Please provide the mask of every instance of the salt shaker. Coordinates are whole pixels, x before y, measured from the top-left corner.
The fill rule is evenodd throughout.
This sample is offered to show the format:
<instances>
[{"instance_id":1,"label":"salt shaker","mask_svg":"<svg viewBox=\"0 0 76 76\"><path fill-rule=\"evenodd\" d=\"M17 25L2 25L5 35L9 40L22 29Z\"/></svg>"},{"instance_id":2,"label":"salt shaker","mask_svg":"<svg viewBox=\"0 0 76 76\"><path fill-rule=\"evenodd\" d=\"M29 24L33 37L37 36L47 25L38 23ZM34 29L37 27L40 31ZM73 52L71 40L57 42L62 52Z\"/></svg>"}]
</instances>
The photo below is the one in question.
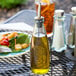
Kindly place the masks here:
<instances>
[{"instance_id":1,"label":"salt shaker","mask_svg":"<svg viewBox=\"0 0 76 76\"><path fill-rule=\"evenodd\" d=\"M54 25L53 32L53 36L52 49L53 50L57 52L63 52L61 51L66 50L66 44L65 35L64 31L65 33L64 28L64 22L65 18L64 14L64 10L61 10L59 9L55 11L54 20Z\"/></svg>"}]
</instances>

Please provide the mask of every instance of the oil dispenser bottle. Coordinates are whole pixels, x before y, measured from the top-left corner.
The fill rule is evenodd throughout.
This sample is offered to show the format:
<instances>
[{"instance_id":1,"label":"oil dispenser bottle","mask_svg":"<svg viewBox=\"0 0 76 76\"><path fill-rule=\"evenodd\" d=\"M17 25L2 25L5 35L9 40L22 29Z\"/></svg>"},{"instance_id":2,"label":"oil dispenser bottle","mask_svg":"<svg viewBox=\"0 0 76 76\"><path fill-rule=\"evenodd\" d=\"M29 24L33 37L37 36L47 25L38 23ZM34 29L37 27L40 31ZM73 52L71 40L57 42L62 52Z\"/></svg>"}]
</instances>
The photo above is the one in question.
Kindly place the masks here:
<instances>
[{"instance_id":1,"label":"oil dispenser bottle","mask_svg":"<svg viewBox=\"0 0 76 76\"><path fill-rule=\"evenodd\" d=\"M40 7L41 7L39 3L39 7L38 12L39 12L37 17L35 17L35 24L33 33L31 43L30 56L31 54L31 69L33 73L38 74L44 74L48 72L49 70L49 64L50 60L49 55L49 46L47 37L45 29L43 24L44 22L44 16L43 18L40 14Z\"/></svg>"}]
</instances>

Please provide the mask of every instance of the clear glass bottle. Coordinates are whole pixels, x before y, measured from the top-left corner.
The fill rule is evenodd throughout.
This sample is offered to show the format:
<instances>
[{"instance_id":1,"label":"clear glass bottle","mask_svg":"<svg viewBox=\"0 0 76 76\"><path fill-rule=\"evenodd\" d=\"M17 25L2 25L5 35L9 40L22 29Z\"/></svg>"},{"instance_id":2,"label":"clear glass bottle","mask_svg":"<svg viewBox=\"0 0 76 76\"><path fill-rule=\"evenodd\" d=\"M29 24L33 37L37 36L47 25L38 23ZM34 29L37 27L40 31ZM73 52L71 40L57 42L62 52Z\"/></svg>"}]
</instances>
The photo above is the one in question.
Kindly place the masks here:
<instances>
[{"instance_id":1,"label":"clear glass bottle","mask_svg":"<svg viewBox=\"0 0 76 76\"><path fill-rule=\"evenodd\" d=\"M61 52L64 50L66 50L66 43L65 36L64 25L64 21L65 17L64 14L64 10L56 10L55 13L54 18L54 22L53 35L53 39L52 48L54 51Z\"/></svg>"},{"instance_id":2,"label":"clear glass bottle","mask_svg":"<svg viewBox=\"0 0 76 76\"><path fill-rule=\"evenodd\" d=\"M72 13L71 11L72 16L70 28L69 32L68 41L68 46L73 49L74 49L74 56L76 56L76 7L72 7L71 9Z\"/></svg>"},{"instance_id":3,"label":"clear glass bottle","mask_svg":"<svg viewBox=\"0 0 76 76\"><path fill-rule=\"evenodd\" d=\"M31 50L30 48L31 55L30 53L31 57L31 69L33 73L40 74L44 74L48 72L49 70L49 63L50 65L49 61L50 63L49 54L49 46L47 37L45 29L43 23L44 23L44 19L42 16L41 18L35 17L35 24L33 33L31 43Z\"/></svg>"},{"instance_id":4,"label":"clear glass bottle","mask_svg":"<svg viewBox=\"0 0 76 76\"><path fill-rule=\"evenodd\" d=\"M69 31L68 42L68 46L71 48L75 48L75 32L76 20L76 7L72 7L71 10L71 15L72 15L70 28Z\"/></svg>"}]
</instances>

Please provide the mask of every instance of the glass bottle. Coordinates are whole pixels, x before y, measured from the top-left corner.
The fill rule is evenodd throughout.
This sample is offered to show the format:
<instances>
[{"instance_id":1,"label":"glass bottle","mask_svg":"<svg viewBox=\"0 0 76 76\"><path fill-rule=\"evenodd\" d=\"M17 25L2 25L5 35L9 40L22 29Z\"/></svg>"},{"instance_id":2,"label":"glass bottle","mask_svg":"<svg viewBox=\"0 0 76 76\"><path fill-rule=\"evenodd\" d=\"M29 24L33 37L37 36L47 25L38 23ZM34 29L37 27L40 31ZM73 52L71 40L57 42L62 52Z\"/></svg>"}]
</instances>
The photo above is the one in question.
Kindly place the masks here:
<instances>
[{"instance_id":1,"label":"glass bottle","mask_svg":"<svg viewBox=\"0 0 76 76\"><path fill-rule=\"evenodd\" d=\"M72 7L71 9L72 13L71 11L72 16L70 28L69 32L68 41L68 46L73 49L74 49L74 56L76 56L76 7Z\"/></svg>"},{"instance_id":2,"label":"glass bottle","mask_svg":"<svg viewBox=\"0 0 76 76\"><path fill-rule=\"evenodd\" d=\"M31 55L30 53L31 57L31 69L33 73L40 74L44 74L48 72L49 70L49 61L50 63L49 54L49 46L47 37L45 29L43 24L44 20L44 18L42 17L38 18L40 17L35 17L35 24L33 33L31 43L31 50L30 48Z\"/></svg>"},{"instance_id":3,"label":"glass bottle","mask_svg":"<svg viewBox=\"0 0 76 76\"><path fill-rule=\"evenodd\" d=\"M76 7L72 7L71 10L72 11L71 14L72 15L70 28L69 31L68 41L68 45L70 48L74 48L75 46L75 31L76 19Z\"/></svg>"},{"instance_id":4,"label":"glass bottle","mask_svg":"<svg viewBox=\"0 0 76 76\"><path fill-rule=\"evenodd\" d=\"M55 8L55 0L35 0L36 9L36 13L38 13L38 6L40 1L41 3L41 16L45 17L44 18L44 24L47 34L51 36L53 31L53 19Z\"/></svg>"},{"instance_id":5,"label":"glass bottle","mask_svg":"<svg viewBox=\"0 0 76 76\"><path fill-rule=\"evenodd\" d=\"M61 52L64 50L66 50L66 43L65 36L64 25L64 21L65 17L64 14L64 10L57 10L55 11L54 20L54 24L53 33L53 37L52 48L54 51Z\"/></svg>"}]
</instances>

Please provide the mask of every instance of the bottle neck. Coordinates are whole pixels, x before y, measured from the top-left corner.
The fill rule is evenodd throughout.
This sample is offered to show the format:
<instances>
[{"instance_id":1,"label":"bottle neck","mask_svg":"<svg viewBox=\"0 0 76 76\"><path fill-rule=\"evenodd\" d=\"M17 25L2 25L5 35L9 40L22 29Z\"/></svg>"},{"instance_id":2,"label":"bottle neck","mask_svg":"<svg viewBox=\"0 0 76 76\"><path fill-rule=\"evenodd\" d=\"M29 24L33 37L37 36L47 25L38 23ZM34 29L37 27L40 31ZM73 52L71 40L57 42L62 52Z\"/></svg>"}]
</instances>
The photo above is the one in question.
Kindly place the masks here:
<instances>
[{"instance_id":1,"label":"bottle neck","mask_svg":"<svg viewBox=\"0 0 76 76\"><path fill-rule=\"evenodd\" d=\"M40 28L42 28L43 24L43 21L39 20L35 21L35 27Z\"/></svg>"},{"instance_id":2,"label":"bottle neck","mask_svg":"<svg viewBox=\"0 0 76 76\"><path fill-rule=\"evenodd\" d=\"M35 21L35 24L33 33L34 37L36 35L40 36L38 35L43 34L46 36L46 30L45 30L43 22L37 21L39 22Z\"/></svg>"},{"instance_id":3,"label":"bottle neck","mask_svg":"<svg viewBox=\"0 0 76 76\"><path fill-rule=\"evenodd\" d=\"M58 17L54 16L54 22L55 20L54 24L55 23L59 26L64 24L64 22L65 16L61 17Z\"/></svg>"},{"instance_id":4,"label":"bottle neck","mask_svg":"<svg viewBox=\"0 0 76 76\"><path fill-rule=\"evenodd\" d=\"M72 14L72 16L75 20L76 18L76 14Z\"/></svg>"},{"instance_id":5,"label":"bottle neck","mask_svg":"<svg viewBox=\"0 0 76 76\"><path fill-rule=\"evenodd\" d=\"M74 16L76 16L76 14L71 14Z\"/></svg>"},{"instance_id":6,"label":"bottle neck","mask_svg":"<svg viewBox=\"0 0 76 76\"><path fill-rule=\"evenodd\" d=\"M72 14L72 23L75 28L76 22L76 14Z\"/></svg>"}]
</instances>

